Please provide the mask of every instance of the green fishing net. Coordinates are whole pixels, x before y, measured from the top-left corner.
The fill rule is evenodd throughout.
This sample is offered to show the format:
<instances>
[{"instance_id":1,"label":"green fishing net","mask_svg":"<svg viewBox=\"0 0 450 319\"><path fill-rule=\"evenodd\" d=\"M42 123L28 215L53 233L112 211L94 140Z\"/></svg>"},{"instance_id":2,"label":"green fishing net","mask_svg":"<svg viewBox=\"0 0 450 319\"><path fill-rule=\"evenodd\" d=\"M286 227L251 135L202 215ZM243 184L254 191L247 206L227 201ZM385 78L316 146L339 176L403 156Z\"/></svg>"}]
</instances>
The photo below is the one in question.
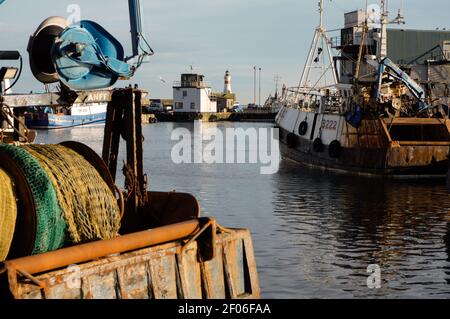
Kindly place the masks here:
<instances>
[{"instance_id":1,"label":"green fishing net","mask_svg":"<svg viewBox=\"0 0 450 319\"><path fill-rule=\"evenodd\" d=\"M0 144L0 152L3 152L10 156L21 168L25 174L28 183L31 189L36 208L37 222L35 243L32 254L38 254L59 249L63 247L67 240L67 226L65 220L58 202L56 193L53 185L48 175L43 169L39 163L30 153L23 149L18 147L6 144ZM34 212L26 212L25 213L31 214Z\"/></svg>"}]
</instances>

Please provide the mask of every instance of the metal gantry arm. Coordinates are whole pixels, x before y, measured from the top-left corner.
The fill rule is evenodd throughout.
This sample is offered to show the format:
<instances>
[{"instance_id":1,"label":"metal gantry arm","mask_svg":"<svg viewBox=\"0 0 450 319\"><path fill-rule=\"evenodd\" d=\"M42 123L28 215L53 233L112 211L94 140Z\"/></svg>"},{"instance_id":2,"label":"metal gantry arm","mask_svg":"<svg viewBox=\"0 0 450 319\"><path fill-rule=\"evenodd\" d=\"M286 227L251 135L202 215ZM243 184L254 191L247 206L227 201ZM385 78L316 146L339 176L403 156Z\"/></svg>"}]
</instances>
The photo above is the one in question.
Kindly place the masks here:
<instances>
[{"instance_id":1,"label":"metal gantry arm","mask_svg":"<svg viewBox=\"0 0 450 319\"><path fill-rule=\"evenodd\" d=\"M153 51L146 39L144 29L143 8L140 0L128 0L130 20L131 33L132 51L132 55L125 60L129 61L133 61L138 64L148 61L149 56L153 55Z\"/></svg>"},{"instance_id":2,"label":"metal gantry arm","mask_svg":"<svg viewBox=\"0 0 450 319\"><path fill-rule=\"evenodd\" d=\"M137 216L138 211L147 204L147 193L148 181L147 176L144 172L143 157L142 109L142 101L145 93L140 90L129 88L115 90L108 105L106 123L105 128L102 158L107 165L114 180L116 180L121 138L125 139L126 145L126 160L124 164L123 171L125 177L126 201L126 211L132 214L130 217Z\"/></svg>"},{"instance_id":3,"label":"metal gantry arm","mask_svg":"<svg viewBox=\"0 0 450 319\"><path fill-rule=\"evenodd\" d=\"M391 60L388 58L384 58L379 65L378 77L377 82L377 98L379 98L381 94L381 90L383 75L386 73L393 77L404 84L415 98L419 101L419 110L422 111L430 107L426 103L426 94L425 90L406 73Z\"/></svg>"}]
</instances>

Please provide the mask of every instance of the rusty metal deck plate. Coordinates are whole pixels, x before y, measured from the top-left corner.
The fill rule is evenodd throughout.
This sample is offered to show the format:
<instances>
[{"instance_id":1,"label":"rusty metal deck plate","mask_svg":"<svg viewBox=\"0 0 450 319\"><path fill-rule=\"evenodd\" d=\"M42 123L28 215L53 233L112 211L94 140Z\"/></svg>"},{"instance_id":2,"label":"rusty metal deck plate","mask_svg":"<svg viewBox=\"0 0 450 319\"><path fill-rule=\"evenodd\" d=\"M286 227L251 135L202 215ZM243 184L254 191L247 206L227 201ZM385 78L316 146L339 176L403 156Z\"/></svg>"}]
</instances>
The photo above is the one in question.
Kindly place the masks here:
<instances>
[{"instance_id":1,"label":"rusty metal deck plate","mask_svg":"<svg viewBox=\"0 0 450 319\"><path fill-rule=\"evenodd\" d=\"M233 230L218 235L216 242L217 254L213 260L203 263L198 261L198 249L197 242L193 242L183 249L183 242L176 242L136 251L118 256L112 256L95 261L36 276L33 280L22 278L9 278L10 289L14 298L21 299L248 299L256 299L260 297L260 289L251 236L249 230Z\"/></svg>"}]
</instances>

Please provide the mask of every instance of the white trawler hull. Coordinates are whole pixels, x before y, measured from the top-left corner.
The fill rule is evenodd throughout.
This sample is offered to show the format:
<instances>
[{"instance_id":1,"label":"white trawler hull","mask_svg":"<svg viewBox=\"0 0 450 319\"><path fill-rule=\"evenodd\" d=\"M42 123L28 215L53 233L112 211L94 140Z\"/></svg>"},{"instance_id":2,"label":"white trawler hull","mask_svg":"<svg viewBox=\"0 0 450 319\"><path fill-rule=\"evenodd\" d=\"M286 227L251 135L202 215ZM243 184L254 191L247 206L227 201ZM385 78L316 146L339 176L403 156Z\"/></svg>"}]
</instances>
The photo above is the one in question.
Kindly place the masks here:
<instances>
[{"instance_id":1,"label":"white trawler hull","mask_svg":"<svg viewBox=\"0 0 450 319\"><path fill-rule=\"evenodd\" d=\"M403 129L422 129L427 126L434 131L439 130L443 135L450 134L450 120L411 118L397 119L388 124L389 119L363 119L358 129L347 122L346 117L338 114L316 113L289 107L283 107L276 118L276 122L280 130L281 152L284 157L305 165L340 172L362 175L370 175L412 177L444 177L448 169L450 142L445 141L445 137L434 136L434 140L423 139L414 141L405 140L402 135Z\"/></svg>"}]
</instances>

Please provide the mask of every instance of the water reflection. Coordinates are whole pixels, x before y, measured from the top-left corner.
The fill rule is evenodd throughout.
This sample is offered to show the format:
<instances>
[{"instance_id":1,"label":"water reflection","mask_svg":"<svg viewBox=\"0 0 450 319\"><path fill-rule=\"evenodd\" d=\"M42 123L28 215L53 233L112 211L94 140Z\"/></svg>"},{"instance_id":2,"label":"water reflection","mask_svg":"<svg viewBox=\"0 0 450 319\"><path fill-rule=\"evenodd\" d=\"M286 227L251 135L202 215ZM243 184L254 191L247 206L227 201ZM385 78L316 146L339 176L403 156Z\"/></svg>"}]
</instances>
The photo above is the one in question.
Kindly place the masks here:
<instances>
[{"instance_id":1,"label":"water reflection","mask_svg":"<svg viewBox=\"0 0 450 319\"><path fill-rule=\"evenodd\" d=\"M144 161L152 190L175 190L194 194L199 200L205 214L215 216L222 225L233 227L249 227L252 232L263 298L338 298L371 297L423 298L427 297L450 298L450 240L449 219L450 199L444 183L433 182L393 181L342 176L306 169L284 160L277 175L260 175L260 165L221 165L190 164L176 165L171 160L171 150L174 144L170 137L174 129L182 127L194 132L193 124L161 123L144 127L145 143ZM67 140L76 140L92 147L97 153L102 151L103 127L44 132L39 132L38 143L57 143ZM368 275L365 270L369 264L379 264L382 270L382 288L378 290L368 290L366 283ZM267 124L218 123L219 128L236 127L267 127ZM123 162L124 155L122 146L119 164ZM248 152L258 149L256 145L250 145ZM117 182L122 186L123 180L121 172Z\"/></svg>"},{"instance_id":2,"label":"water reflection","mask_svg":"<svg viewBox=\"0 0 450 319\"><path fill-rule=\"evenodd\" d=\"M449 215L450 199L444 184L439 182L393 181L352 177L336 175L305 169L289 162L284 162L278 175L273 177L274 199L274 210L290 243L296 246L301 257L299 268L299 282L306 278L307 295L326 288L330 297L336 297L342 294L349 297L382 296L405 297L411 296L420 297L424 294L441 296L450 293L450 288L446 284L449 279L448 269L449 259L443 239L447 231L447 219ZM383 287L379 290L369 290L365 284L367 276L366 271L369 264L378 264L383 270Z\"/></svg>"}]
</instances>

